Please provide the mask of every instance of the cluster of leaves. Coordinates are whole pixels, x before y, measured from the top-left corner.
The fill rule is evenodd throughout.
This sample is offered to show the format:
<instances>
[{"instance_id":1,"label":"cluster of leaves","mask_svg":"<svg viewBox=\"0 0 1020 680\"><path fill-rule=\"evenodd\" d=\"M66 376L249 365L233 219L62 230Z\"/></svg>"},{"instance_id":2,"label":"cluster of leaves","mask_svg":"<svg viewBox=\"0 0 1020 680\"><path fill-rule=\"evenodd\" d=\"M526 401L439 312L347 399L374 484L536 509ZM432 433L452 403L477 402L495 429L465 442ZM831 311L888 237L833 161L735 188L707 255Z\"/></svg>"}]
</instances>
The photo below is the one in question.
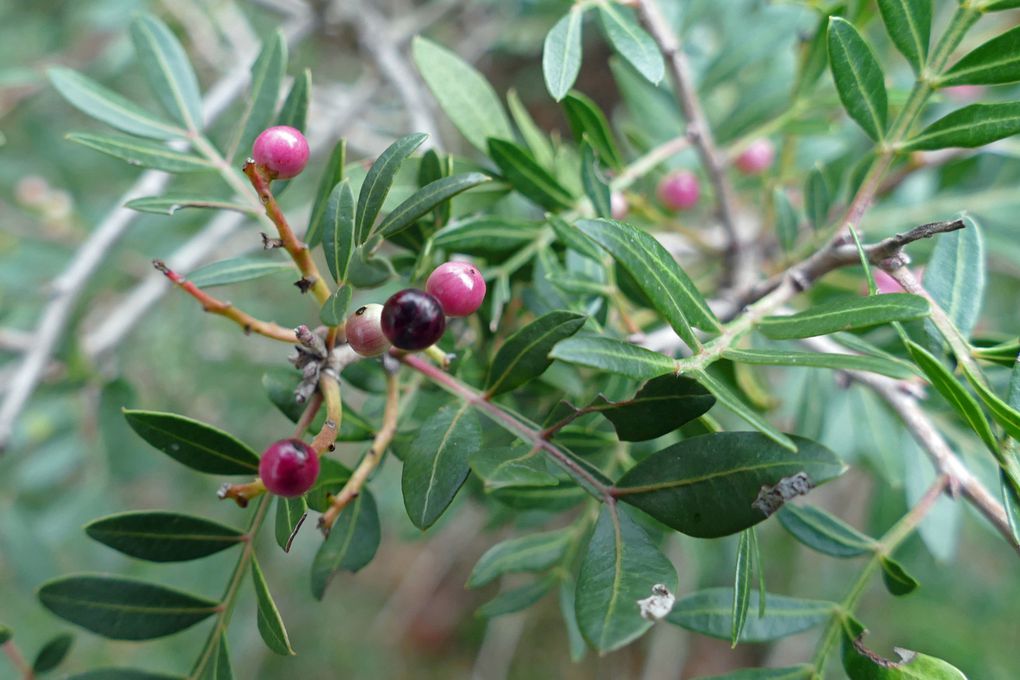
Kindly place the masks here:
<instances>
[{"instance_id":1,"label":"cluster of leaves","mask_svg":"<svg viewBox=\"0 0 1020 680\"><path fill-rule=\"evenodd\" d=\"M878 567L891 594L906 595L919 584L891 555L895 540L868 536L818 507L784 502L844 473L845 463L823 443L778 429L755 398L758 365L865 371L898 378L924 377L995 456L1011 518L1020 517L1020 489L1013 439L1020 433L1020 378L1016 370L1008 399L998 397L974 359L1011 364L1018 349L1015 341L979 348L969 342L984 283L980 230L976 223L939 241L924 280L931 298L953 326L932 324L928 299L908 293L830 296L788 316L768 307L722 322L700 292L712 270L688 271L638 222L655 220L652 208L631 223L610 220L610 193L628 179L626 159L682 133L652 119L665 109L675 122L660 49L626 6L607 1L576 3L546 39L543 67L549 92L563 107L573 138L562 142L543 133L513 92L508 109L482 75L452 52L421 37L414 42L413 59L443 110L482 160L415 152L426 137L415 133L396 140L369 168L347 162L343 140L334 147L321 176L304 239L320 250L336 287L317 315L325 326L341 325L354 295L397 279L416 281L450 253L483 261L491 296L478 324L454 326L442 346L458 353L446 381L423 385L402 402L401 430L389 450L401 460L404 504L411 522L424 531L441 519L473 474L477 498L497 506L572 517L565 528L528 534L496 545L478 561L467 585L480 588L507 574L534 574L525 585L503 590L478 611L489 618L521 610L556 590L575 659L589 646L603 654L634 641L654 624L636 604L662 587L675 594L678 574L660 547L669 530L707 539L739 535L733 586L680 594L664 620L699 633L738 642L766 642L826 624L825 645L842 636L844 667L851 678L963 677L947 663L919 654L895 665L863 648L853 610L859 586L842 603L766 593L756 527L772 515L801 543L830 557L867 559L861 582ZM1014 28L946 68L952 50L981 12L1009 8L1009 1L962 7L930 55L931 3L889 0L877 3L894 45L923 76L891 125L883 69L858 27L870 19L869 3L839 3L823 12L803 54L796 85L782 112L757 105L736 120L742 101L719 126L720 141L730 142L800 115L829 64L839 101L870 139L807 177L799 210L780 183L770 188L772 237L789 258L827 232L853 195L908 151L982 146L1020 131L1020 103L971 104L913 133L911 124L933 89L957 84L998 84L1018 80ZM213 617L216 622L188 677L231 678L225 630L245 576L252 576L261 635L272 652L294 653L256 556L255 541L272 505L265 496L252 504L247 530L176 512L129 512L96 519L85 528L90 538L132 557L155 562L194 560L229 549L241 554L219 601L121 576L76 574L45 583L38 592L43 605L64 619L112 639L144 640L169 635ZM70 103L131 137L75 134L73 140L140 166L174 172L217 172L234 195L170 195L133 200L129 208L171 214L180 208L233 209L255 215L260 207L233 165L261 129L274 122L304 127L311 78L298 77L279 111L275 107L288 61L281 36L269 40L252 68L252 89L235 137L219 147L204 136L198 82L178 41L158 19L144 15L131 29L141 66L168 118L158 116L77 73L55 69L51 80ZM176 414L128 409L127 422L145 441L187 467L209 475L250 477L258 471L258 454L249 445L209 424ZM382 530L375 499L366 487L340 516L310 566L310 589L320 600L336 572L363 569L374 558ZM621 58L612 66L633 118L624 144L596 102L571 88L580 67L583 17L594 6L606 38ZM303 499L276 499L275 537L286 551L309 511L323 512L353 471L327 456L317 483ZM294 268L272 253L217 262L189 275L202 288L246 282ZM630 312L649 329L665 323L691 351L688 356L653 351L630 341L621 318ZM384 389L380 365L362 361L344 369L344 391L364 393L374 409ZM273 373L263 379L269 399L294 422L303 411L292 395L299 376ZM375 437L377 426L345 404L340 440L362 443ZM806 353L787 343L831 335L848 353ZM823 669L806 665L732 676L810 678ZM947 366L954 356L974 393ZM117 677L155 677L123 669ZM725 63L708 75L725 77Z\"/></svg>"}]
</instances>

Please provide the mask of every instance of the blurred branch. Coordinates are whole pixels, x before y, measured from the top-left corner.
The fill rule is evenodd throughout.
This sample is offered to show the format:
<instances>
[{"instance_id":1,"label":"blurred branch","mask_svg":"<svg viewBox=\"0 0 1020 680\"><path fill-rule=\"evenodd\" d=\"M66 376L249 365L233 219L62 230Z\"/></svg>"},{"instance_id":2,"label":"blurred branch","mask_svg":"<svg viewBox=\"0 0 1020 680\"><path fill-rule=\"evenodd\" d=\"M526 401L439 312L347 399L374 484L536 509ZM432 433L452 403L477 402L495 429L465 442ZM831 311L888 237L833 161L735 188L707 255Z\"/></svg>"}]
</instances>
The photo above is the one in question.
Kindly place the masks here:
<instances>
[{"instance_id":1,"label":"blurred branch","mask_svg":"<svg viewBox=\"0 0 1020 680\"><path fill-rule=\"evenodd\" d=\"M34 680L35 676L32 668L26 661L13 640L10 639L2 645L0 645L14 667L21 676L23 680Z\"/></svg>"}]
</instances>

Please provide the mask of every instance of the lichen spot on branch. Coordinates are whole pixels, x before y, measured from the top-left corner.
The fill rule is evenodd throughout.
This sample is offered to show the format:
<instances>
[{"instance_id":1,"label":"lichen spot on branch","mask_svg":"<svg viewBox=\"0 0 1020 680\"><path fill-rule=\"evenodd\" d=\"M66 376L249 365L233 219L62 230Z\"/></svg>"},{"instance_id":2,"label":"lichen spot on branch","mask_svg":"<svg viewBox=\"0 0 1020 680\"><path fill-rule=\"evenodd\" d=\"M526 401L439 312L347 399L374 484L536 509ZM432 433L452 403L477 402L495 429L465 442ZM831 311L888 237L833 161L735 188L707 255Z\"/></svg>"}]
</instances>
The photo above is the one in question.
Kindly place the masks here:
<instances>
[{"instance_id":1,"label":"lichen spot on branch","mask_svg":"<svg viewBox=\"0 0 1020 680\"><path fill-rule=\"evenodd\" d=\"M776 484L771 486L763 485L751 507L761 511L765 517L769 517L781 508L785 502L797 496L805 495L815 486L807 473L802 471L794 475L780 479Z\"/></svg>"}]
</instances>

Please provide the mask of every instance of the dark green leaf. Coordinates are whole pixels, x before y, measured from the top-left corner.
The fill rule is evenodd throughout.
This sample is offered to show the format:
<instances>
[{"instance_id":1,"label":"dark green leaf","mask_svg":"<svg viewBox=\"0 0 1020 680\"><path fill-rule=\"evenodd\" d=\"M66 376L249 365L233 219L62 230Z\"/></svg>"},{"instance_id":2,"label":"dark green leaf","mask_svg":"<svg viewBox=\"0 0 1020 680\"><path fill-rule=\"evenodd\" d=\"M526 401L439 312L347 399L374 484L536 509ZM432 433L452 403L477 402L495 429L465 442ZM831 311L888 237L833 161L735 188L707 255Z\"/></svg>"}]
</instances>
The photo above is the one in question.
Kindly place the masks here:
<instances>
[{"instance_id":1,"label":"dark green leaf","mask_svg":"<svg viewBox=\"0 0 1020 680\"><path fill-rule=\"evenodd\" d=\"M480 447L481 432L477 417L468 404L464 403L445 406L423 424L411 446L402 471L402 488L406 511L413 524L423 530L431 526L447 508L466 479L469 472L469 460Z\"/></svg>"},{"instance_id":2,"label":"dark green leaf","mask_svg":"<svg viewBox=\"0 0 1020 680\"><path fill-rule=\"evenodd\" d=\"M198 196L186 196L166 195L137 198L125 203L125 207L147 213L171 215L175 214L178 210L192 208L202 208L218 210L230 210L248 214L255 214L251 207L216 198L209 198Z\"/></svg>"},{"instance_id":3,"label":"dark green leaf","mask_svg":"<svg viewBox=\"0 0 1020 680\"><path fill-rule=\"evenodd\" d=\"M770 439L786 449L793 451L797 448L791 439L782 433L766 419L745 403L743 399L723 382L708 373L700 372L691 375L714 395L718 402Z\"/></svg>"},{"instance_id":4,"label":"dark green leaf","mask_svg":"<svg viewBox=\"0 0 1020 680\"><path fill-rule=\"evenodd\" d=\"M606 337L585 335L565 340L557 344L549 354L549 358L598 369L640 380L644 380L676 372L676 362L665 355L619 340Z\"/></svg>"},{"instance_id":5,"label":"dark green leaf","mask_svg":"<svg viewBox=\"0 0 1020 680\"><path fill-rule=\"evenodd\" d=\"M293 650L283 621L270 592L266 580L257 560L252 556L251 564L252 578L256 596L257 610L257 627L262 638L268 648L277 654L287 656L296 654Z\"/></svg>"},{"instance_id":6,"label":"dark green leaf","mask_svg":"<svg viewBox=\"0 0 1020 680\"><path fill-rule=\"evenodd\" d=\"M662 316L691 348L700 348L700 343L691 329L692 325L710 331L719 330L721 326L696 287L669 252L651 235L628 224L611 220L578 220L577 225L582 231L609 252L614 258L633 278L638 286Z\"/></svg>"},{"instance_id":7,"label":"dark green leaf","mask_svg":"<svg viewBox=\"0 0 1020 680\"><path fill-rule=\"evenodd\" d=\"M992 391L979 375L975 375L969 365L962 364L963 372L971 386L984 403L994 420L1000 424L1008 436L1020 441L1020 411L1014 408Z\"/></svg>"},{"instance_id":8,"label":"dark green leaf","mask_svg":"<svg viewBox=\"0 0 1020 680\"><path fill-rule=\"evenodd\" d=\"M603 252L595 243L581 232L577 226L571 224L557 215L552 214L548 216L548 223L552 228L557 240L567 248L596 262L600 262L604 257ZM562 271L546 275L548 279L554 283L561 283L565 275Z\"/></svg>"},{"instance_id":9,"label":"dark green leaf","mask_svg":"<svg viewBox=\"0 0 1020 680\"><path fill-rule=\"evenodd\" d=\"M899 563L892 559L887 557L882 557L880 561L882 569L883 582L890 593L896 596L900 596L908 594L917 588L920 584L916 579L906 572L904 568Z\"/></svg>"},{"instance_id":10,"label":"dark green leaf","mask_svg":"<svg viewBox=\"0 0 1020 680\"><path fill-rule=\"evenodd\" d=\"M603 506L581 565L576 586L575 608L580 629L585 639L601 654L620 648L643 634L654 622L642 618L637 601L649 597L654 586L663 585L673 593L677 587L677 576L673 566L624 508L617 505Z\"/></svg>"},{"instance_id":11,"label":"dark green leaf","mask_svg":"<svg viewBox=\"0 0 1020 680\"><path fill-rule=\"evenodd\" d=\"M576 663L582 660L587 650L587 646L578 626L575 608L575 581L571 574L562 578L560 584L558 600L562 617L563 617L569 643L571 660Z\"/></svg>"},{"instance_id":12,"label":"dark green leaf","mask_svg":"<svg viewBox=\"0 0 1020 680\"><path fill-rule=\"evenodd\" d=\"M594 208L596 216L604 218L611 218L612 214L611 203L611 190L608 182L602 173L593 149L586 141L582 145L581 178L585 193Z\"/></svg>"},{"instance_id":13,"label":"dark green leaf","mask_svg":"<svg viewBox=\"0 0 1020 680\"><path fill-rule=\"evenodd\" d=\"M594 101L579 92L574 91L563 100L563 105L567 120L575 140L579 143L586 139L598 155L601 160L613 168L620 168L623 163L606 116Z\"/></svg>"},{"instance_id":14,"label":"dark green leaf","mask_svg":"<svg viewBox=\"0 0 1020 680\"><path fill-rule=\"evenodd\" d=\"M307 128L307 118L312 81L311 70L306 68L300 75L294 78L291 88L281 107L275 122L276 125L286 125L304 132Z\"/></svg>"},{"instance_id":15,"label":"dark green leaf","mask_svg":"<svg viewBox=\"0 0 1020 680\"><path fill-rule=\"evenodd\" d=\"M470 467L475 474L483 480L486 492L506 487L535 486L556 486L560 481L549 472L544 453L540 450L521 447L483 447L470 459Z\"/></svg>"},{"instance_id":16,"label":"dark green leaf","mask_svg":"<svg viewBox=\"0 0 1020 680\"><path fill-rule=\"evenodd\" d=\"M282 32L278 29L266 41L251 69L251 82L247 99L244 108L235 124L235 128L240 134L236 139L231 152L225 157L229 160L239 153L244 157L250 155L255 138L272 123L287 62L287 49Z\"/></svg>"},{"instance_id":17,"label":"dark green leaf","mask_svg":"<svg viewBox=\"0 0 1020 680\"><path fill-rule=\"evenodd\" d=\"M124 415L132 429L148 443L183 464L201 472L220 475L251 474L257 471L259 462L257 453L228 433L198 421L176 414L136 410L124 410Z\"/></svg>"},{"instance_id":18,"label":"dark green leaf","mask_svg":"<svg viewBox=\"0 0 1020 680\"><path fill-rule=\"evenodd\" d=\"M884 138L887 113L887 98L882 69L868 44L851 23L840 17L834 16L829 18L828 37L829 60L839 97L851 118L875 141Z\"/></svg>"},{"instance_id":19,"label":"dark green leaf","mask_svg":"<svg viewBox=\"0 0 1020 680\"><path fill-rule=\"evenodd\" d=\"M215 654L209 656L204 670L200 676L201 680L233 680L233 673L230 659L228 646L225 634L220 634Z\"/></svg>"},{"instance_id":20,"label":"dark green leaf","mask_svg":"<svg viewBox=\"0 0 1020 680\"><path fill-rule=\"evenodd\" d=\"M582 59L582 26L583 10L576 5L556 23L546 36L543 47L542 62L543 73L547 89L556 102L561 100L573 85L579 72Z\"/></svg>"},{"instance_id":21,"label":"dark green leaf","mask_svg":"<svg viewBox=\"0 0 1020 680\"><path fill-rule=\"evenodd\" d=\"M752 613L747 619L739 641L751 643L771 641L801 632L829 621L838 607L837 603L790 597L769 593L767 613L763 618ZM708 588L678 599L667 620L671 623L705 635L725 640L730 638L732 627L732 609L733 593L731 588ZM758 606L758 592L751 591L749 598L749 609L754 613Z\"/></svg>"},{"instance_id":22,"label":"dark green leaf","mask_svg":"<svg viewBox=\"0 0 1020 680\"><path fill-rule=\"evenodd\" d=\"M577 332L584 325L587 316L565 311L555 311L544 315L512 334L500 348L492 362L486 382L486 393L492 396L511 390L541 375L551 364L550 353L557 344Z\"/></svg>"},{"instance_id":23,"label":"dark green leaf","mask_svg":"<svg viewBox=\"0 0 1020 680\"><path fill-rule=\"evenodd\" d=\"M125 640L147 640L172 634L198 623L217 611L219 603L180 591L128 578L97 575L76 575L45 582L37 593L42 604L57 616L107 638Z\"/></svg>"},{"instance_id":24,"label":"dark green leaf","mask_svg":"<svg viewBox=\"0 0 1020 680\"><path fill-rule=\"evenodd\" d=\"M548 210L555 211L569 208L573 202L573 196L548 171L541 167L528 151L515 143L499 139L493 138L488 141L488 151L489 155L500 171L502 176L521 194Z\"/></svg>"},{"instance_id":25,"label":"dark green leaf","mask_svg":"<svg viewBox=\"0 0 1020 680\"><path fill-rule=\"evenodd\" d=\"M656 438L673 431L707 412L715 404L715 398L697 382L689 378L670 375L664 375L649 381L630 399L612 402L601 395L585 409L601 413L612 423L621 441L643 441Z\"/></svg>"},{"instance_id":26,"label":"dark green leaf","mask_svg":"<svg viewBox=\"0 0 1020 680\"><path fill-rule=\"evenodd\" d=\"M911 65L916 74L921 73L927 58L931 28L932 11L931 0L878 0L878 6L892 42Z\"/></svg>"},{"instance_id":27,"label":"dark green leaf","mask_svg":"<svg viewBox=\"0 0 1020 680\"><path fill-rule=\"evenodd\" d=\"M1009 9L1014 9L1020 7L1020 0L989 0L982 8L984 11L989 12L1001 11Z\"/></svg>"},{"instance_id":28,"label":"dark green leaf","mask_svg":"<svg viewBox=\"0 0 1020 680\"><path fill-rule=\"evenodd\" d=\"M762 434L751 432L720 432L687 439L646 457L621 477L616 484L616 493L621 500L635 506L676 530L692 536L709 538L734 534L762 521L779 509L784 502L842 474L846 468L834 453L816 442L797 436L790 436L797 448L792 452Z\"/></svg>"},{"instance_id":29,"label":"dark green leaf","mask_svg":"<svg viewBox=\"0 0 1020 680\"><path fill-rule=\"evenodd\" d=\"M385 238L392 237L413 225L416 221L434 209L441 206L456 195L484 183L492 181L490 177L481 173L469 172L439 179L423 187L391 211L379 225L378 232Z\"/></svg>"},{"instance_id":30,"label":"dark green leaf","mask_svg":"<svg viewBox=\"0 0 1020 680\"><path fill-rule=\"evenodd\" d=\"M367 239L392 185L395 176L404 160L428 138L425 133L414 133L402 137L389 146L376 160L366 175L359 192L355 222L358 245L364 243Z\"/></svg>"},{"instance_id":31,"label":"dark green leaf","mask_svg":"<svg viewBox=\"0 0 1020 680\"><path fill-rule=\"evenodd\" d=\"M468 578L467 587L478 588L507 573L526 572L538 572L550 568L561 559L572 539L575 530L568 528L553 531L533 534L501 542L492 547L479 559Z\"/></svg>"},{"instance_id":32,"label":"dark green leaf","mask_svg":"<svg viewBox=\"0 0 1020 680\"><path fill-rule=\"evenodd\" d=\"M320 462L320 473L314 485L308 492L305 497L309 507L317 512L325 513L331 505L331 500L329 496L337 494L351 477L351 470L342 464L330 458L323 457Z\"/></svg>"},{"instance_id":33,"label":"dark green leaf","mask_svg":"<svg viewBox=\"0 0 1020 680\"><path fill-rule=\"evenodd\" d=\"M986 261L983 238L978 224L970 216L964 216L966 228L939 235L924 273L924 286L938 305L942 308L964 336L969 336L979 316L986 283Z\"/></svg>"},{"instance_id":34,"label":"dark green leaf","mask_svg":"<svg viewBox=\"0 0 1020 680\"><path fill-rule=\"evenodd\" d=\"M103 668L71 676L70 680L183 680L182 676L172 676L159 673L153 673L133 669L123 668Z\"/></svg>"},{"instance_id":35,"label":"dark green leaf","mask_svg":"<svg viewBox=\"0 0 1020 680\"><path fill-rule=\"evenodd\" d=\"M732 603L730 640L733 647L737 644L747 619L751 590L751 567L752 559L749 532L754 529L748 529L741 532L738 543Z\"/></svg>"},{"instance_id":36,"label":"dark green leaf","mask_svg":"<svg viewBox=\"0 0 1020 680\"><path fill-rule=\"evenodd\" d=\"M938 87L960 85L990 85L1010 83L1020 81L1020 25L986 42L965 56L938 79Z\"/></svg>"},{"instance_id":37,"label":"dark green leaf","mask_svg":"<svg viewBox=\"0 0 1020 680\"><path fill-rule=\"evenodd\" d=\"M0 624L0 645L3 645L13 637L13 632L7 625Z\"/></svg>"},{"instance_id":38,"label":"dark green leaf","mask_svg":"<svg viewBox=\"0 0 1020 680\"><path fill-rule=\"evenodd\" d=\"M171 123L157 117L113 91L108 89L91 79L70 69L59 67L48 70L49 79L61 95L71 104L84 113L129 134L164 140L184 137L187 132Z\"/></svg>"},{"instance_id":39,"label":"dark green leaf","mask_svg":"<svg viewBox=\"0 0 1020 680\"><path fill-rule=\"evenodd\" d=\"M797 366L866 371L901 379L908 378L915 374L902 363L880 357L851 354L833 353L820 353L783 350L730 349L724 351L723 357L735 362L757 365Z\"/></svg>"},{"instance_id":40,"label":"dark green leaf","mask_svg":"<svg viewBox=\"0 0 1020 680\"><path fill-rule=\"evenodd\" d=\"M46 673L56 668L64 659L70 650L73 643L73 636L65 633L57 635L44 644L34 659L31 670L35 673Z\"/></svg>"},{"instance_id":41,"label":"dark green leaf","mask_svg":"<svg viewBox=\"0 0 1020 680\"><path fill-rule=\"evenodd\" d=\"M322 240L324 229L327 204L335 187L343 180L344 169L346 158L346 139L340 139L334 147L327 162L317 188L308 223L308 227L304 237L305 242L312 248Z\"/></svg>"},{"instance_id":42,"label":"dark green leaf","mask_svg":"<svg viewBox=\"0 0 1020 680\"><path fill-rule=\"evenodd\" d=\"M366 243L355 250L350 263L348 273L348 281L354 288L373 288L381 285L390 279L394 273L393 265L386 258L374 255Z\"/></svg>"},{"instance_id":43,"label":"dark green leaf","mask_svg":"<svg viewBox=\"0 0 1020 680\"><path fill-rule=\"evenodd\" d=\"M890 293L877 296L848 297L813 306L807 310L788 316L769 316L758 322L758 329L766 336L773 339L789 339L804 338L869 327L896 321L906 321L928 316L929 306L925 298L905 293Z\"/></svg>"},{"instance_id":44,"label":"dark green leaf","mask_svg":"<svg viewBox=\"0 0 1020 680\"><path fill-rule=\"evenodd\" d=\"M211 163L200 157L184 152L174 150L160 143L124 136L96 135L84 133L72 133L67 135L67 139L109 155L126 161L130 165L161 170L172 173L183 173L209 171L216 169Z\"/></svg>"},{"instance_id":45,"label":"dark green leaf","mask_svg":"<svg viewBox=\"0 0 1020 680\"><path fill-rule=\"evenodd\" d=\"M547 133L540 128L524 106L515 90L511 89L507 93L507 100L511 115L526 145L541 166L551 169L554 165L554 152Z\"/></svg>"},{"instance_id":46,"label":"dark green leaf","mask_svg":"<svg viewBox=\"0 0 1020 680\"><path fill-rule=\"evenodd\" d=\"M343 285L333 292L320 309L319 317L322 322L329 326L337 326L344 322L346 317L348 308L354 291L350 285Z\"/></svg>"},{"instance_id":47,"label":"dark green leaf","mask_svg":"<svg viewBox=\"0 0 1020 680\"><path fill-rule=\"evenodd\" d=\"M828 223L828 215L831 203L831 197L826 178L820 168L816 167L809 172L805 187L805 210L808 218L815 230L824 229Z\"/></svg>"},{"instance_id":48,"label":"dark green leaf","mask_svg":"<svg viewBox=\"0 0 1020 680\"><path fill-rule=\"evenodd\" d=\"M802 543L824 554L836 557L853 557L872 552L876 547L875 541L838 518L815 506L787 504L778 512L778 518L783 527Z\"/></svg>"},{"instance_id":49,"label":"dark green leaf","mask_svg":"<svg viewBox=\"0 0 1020 680\"><path fill-rule=\"evenodd\" d=\"M197 79L184 49L167 26L151 14L142 14L131 23L131 35L139 62L144 72L151 90L165 110L189 130L198 131L202 128L201 98Z\"/></svg>"},{"instance_id":50,"label":"dark green leaf","mask_svg":"<svg viewBox=\"0 0 1020 680\"><path fill-rule=\"evenodd\" d=\"M890 661L878 655L864 646L862 639L864 631L857 624L854 628L854 639L850 637L848 629L844 628L842 639L842 658L843 666L849 680L967 680L966 676L958 669L943 660L923 654L895 647L899 661Z\"/></svg>"},{"instance_id":51,"label":"dark green leaf","mask_svg":"<svg viewBox=\"0 0 1020 680\"><path fill-rule=\"evenodd\" d=\"M295 373L285 374L272 372L262 375L262 384L271 402L292 422L297 422L305 408L305 404L300 404L295 400L294 389L300 381L300 376ZM375 435L374 426L356 412L344 401L340 433L338 439L342 441L366 441ZM309 426L309 431L318 431L325 417L320 413Z\"/></svg>"},{"instance_id":52,"label":"dark green leaf","mask_svg":"<svg viewBox=\"0 0 1020 680\"><path fill-rule=\"evenodd\" d=\"M900 147L902 151L933 150L951 147L973 148L982 146L1020 133L1020 102L1004 102L991 104L972 104L953 112L934 122Z\"/></svg>"},{"instance_id":53,"label":"dark green leaf","mask_svg":"<svg viewBox=\"0 0 1020 680\"><path fill-rule=\"evenodd\" d=\"M1000 483L1004 507L1008 525L1016 542L1020 544L1020 494L1009 479L1005 471L1000 471Z\"/></svg>"},{"instance_id":54,"label":"dark green leaf","mask_svg":"<svg viewBox=\"0 0 1020 680\"><path fill-rule=\"evenodd\" d=\"M193 271L188 275L188 279L199 288L208 288L253 280L272 275L286 272L292 274L298 272L291 261L275 261L264 258L246 257L238 257L209 264Z\"/></svg>"},{"instance_id":55,"label":"dark green leaf","mask_svg":"<svg viewBox=\"0 0 1020 680\"><path fill-rule=\"evenodd\" d=\"M412 46L413 57L419 71L443 110L469 143L480 151L486 152L488 138L513 139L509 121L496 93L481 73L454 53L439 45L419 36L414 39Z\"/></svg>"},{"instance_id":56,"label":"dark green leaf","mask_svg":"<svg viewBox=\"0 0 1020 680\"><path fill-rule=\"evenodd\" d=\"M555 581L550 578L545 578L524 586L502 591L494 598L477 609L476 615L482 618L492 618L520 611L536 603L551 589Z\"/></svg>"},{"instance_id":57,"label":"dark green leaf","mask_svg":"<svg viewBox=\"0 0 1020 680\"><path fill-rule=\"evenodd\" d=\"M373 495L366 489L361 491L341 513L317 552L311 568L311 579L312 593L316 599L321 601L329 584L336 573L341 570L356 572L371 562L377 552L381 538L381 531L377 507Z\"/></svg>"},{"instance_id":58,"label":"dark green leaf","mask_svg":"<svg viewBox=\"0 0 1020 680\"><path fill-rule=\"evenodd\" d=\"M348 269L355 246L355 202L349 179L345 179L334 187L329 196L322 219L323 225L322 245L328 267L336 283L342 284L346 281Z\"/></svg>"},{"instance_id":59,"label":"dark green leaf","mask_svg":"<svg viewBox=\"0 0 1020 680\"><path fill-rule=\"evenodd\" d=\"M275 536L277 543L285 552L289 551L298 531L303 524L307 516L308 506L304 497L290 498L278 497L276 503Z\"/></svg>"},{"instance_id":60,"label":"dark green leaf","mask_svg":"<svg viewBox=\"0 0 1020 680\"><path fill-rule=\"evenodd\" d=\"M601 26L608 40L616 52L634 67L637 72L655 86L662 81L664 74L664 64L662 55L655 41L638 23L632 10L615 3L600 3L598 7L598 14Z\"/></svg>"},{"instance_id":61,"label":"dark green leaf","mask_svg":"<svg viewBox=\"0 0 1020 680\"><path fill-rule=\"evenodd\" d=\"M157 562L172 562L194 560L229 548L245 539L242 532L216 522L197 517L169 512L153 511L139 511L110 515L93 521L85 525L84 530L89 537L125 554L141 559Z\"/></svg>"},{"instance_id":62,"label":"dark green leaf","mask_svg":"<svg viewBox=\"0 0 1020 680\"><path fill-rule=\"evenodd\" d=\"M751 668L738 670L734 672L702 679L703 680L810 680L815 677L814 668L806 663L801 665L779 668Z\"/></svg>"},{"instance_id":63,"label":"dark green leaf","mask_svg":"<svg viewBox=\"0 0 1020 680\"><path fill-rule=\"evenodd\" d=\"M784 191L777 187L773 191L773 200L775 212L777 237L784 252L790 253L796 244L799 229L800 219Z\"/></svg>"},{"instance_id":64,"label":"dark green leaf","mask_svg":"<svg viewBox=\"0 0 1020 680\"><path fill-rule=\"evenodd\" d=\"M482 256L512 252L516 251L532 242L537 237L539 225L538 223L497 216L480 216L451 223L436 233L433 239L433 247L451 252Z\"/></svg>"}]
</instances>

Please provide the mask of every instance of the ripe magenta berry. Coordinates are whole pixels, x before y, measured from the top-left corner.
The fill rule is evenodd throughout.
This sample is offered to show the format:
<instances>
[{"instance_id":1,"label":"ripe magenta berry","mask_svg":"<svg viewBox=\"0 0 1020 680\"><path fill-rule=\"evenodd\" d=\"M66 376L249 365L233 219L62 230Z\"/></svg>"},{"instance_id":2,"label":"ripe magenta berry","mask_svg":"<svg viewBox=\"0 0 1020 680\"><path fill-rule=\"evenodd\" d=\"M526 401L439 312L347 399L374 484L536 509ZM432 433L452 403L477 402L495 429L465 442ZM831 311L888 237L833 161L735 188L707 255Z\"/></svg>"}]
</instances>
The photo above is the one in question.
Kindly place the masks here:
<instances>
[{"instance_id":1,"label":"ripe magenta berry","mask_svg":"<svg viewBox=\"0 0 1020 680\"><path fill-rule=\"evenodd\" d=\"M657 193L661 202L670 209L679 210L691 208L697 203L700 195L700 188L698 180L694 173L684 170L679 170L666 175L660 182L657 189Z\"/></svg>"},{"instance_id":2,"label":"ripe magenta berry","mask_svg":"<svg viewBox=\"0 0 1020 680\"><path fill-rule=\"evenodd\" d=\"M386 351L390 345L382 330L380 322L383 306L378 304L370 304L361 307L348 317L345 325L348 344L357 354L367 357L372 357L380 355Z\"/></svg>"},{"instance_id":3,"label":"ripe magenta berry","mask_svg":"<svg viewBox=\"0 0 1020 680\"><path fill-rule=\"evenodd\" d=\"M442 307L436 298L426 292L415 289L405 289L391 296L384 305L381 316L381 325L383 333L395 347L406 350L421 350L435 344L441 337L445 329L446 321Z\"/></svg>"},{"instance_id":4,"label":"ripe magenta berry","mask_svg":"<svg viewBox=\"0 0 1020 680\"><path fill-rule=\"evenodd\" d=\"M312 448L299 439L284 439L271 444L264 452L260 460L259 469L260 478L268 491L279 496L292 497L301 496L313 486L319 473L320 466L318 457Z\"/></svg>"},{"instance_id":5,"label":"ripe magenta berry","mask_svg":"<svg viewBox=\"0 0 1020 680\"><path fill-rule=\"evenodd\" d=\"M747 175L759 174L770 167L774 160L774 148L771 142L767 139L759 139L754 141L740 154L736 160L736 166L743 173Z\"/></svg>"},{"instance_id":6,"label":"ripe magenta berry","mask_svg":"<svg viewBox=\"0 0 1020 680\"><path fill-rule=\"evenodd\" d=\"M482 304L486 291L485 281L476 267L468 262L452 261L438 266L429 276L426 283L426 291L436 298L445 314L452 317L463 317L474 313Z\"/></svg>"},{"instance_id":7,"label":"ripe magenta berry","mask_svg":"<svg viewBox=\"0 0 1020 680\"><path fill-rule=\"evenodd\" d=\"M625 219L629 211L629 207L628 202L624 194L620 191L612 191L610 196L611 206L611 217L615 220L621 220Z\"/></svg>"},{"instance_id":8,"label":"ripe magenta berry","mask_svg":"<svg viewBox=\"0 0 1020 680\"><path fill-rule=\"evenodd\" d=\"M272 178L281 179L288 179L296 176L303 170L308 161L310 152L307 140L299 130L289 126L275 126L265 130L254 141L252 153L255 163L266 168Z\"/></svg>"}]
</instances>

